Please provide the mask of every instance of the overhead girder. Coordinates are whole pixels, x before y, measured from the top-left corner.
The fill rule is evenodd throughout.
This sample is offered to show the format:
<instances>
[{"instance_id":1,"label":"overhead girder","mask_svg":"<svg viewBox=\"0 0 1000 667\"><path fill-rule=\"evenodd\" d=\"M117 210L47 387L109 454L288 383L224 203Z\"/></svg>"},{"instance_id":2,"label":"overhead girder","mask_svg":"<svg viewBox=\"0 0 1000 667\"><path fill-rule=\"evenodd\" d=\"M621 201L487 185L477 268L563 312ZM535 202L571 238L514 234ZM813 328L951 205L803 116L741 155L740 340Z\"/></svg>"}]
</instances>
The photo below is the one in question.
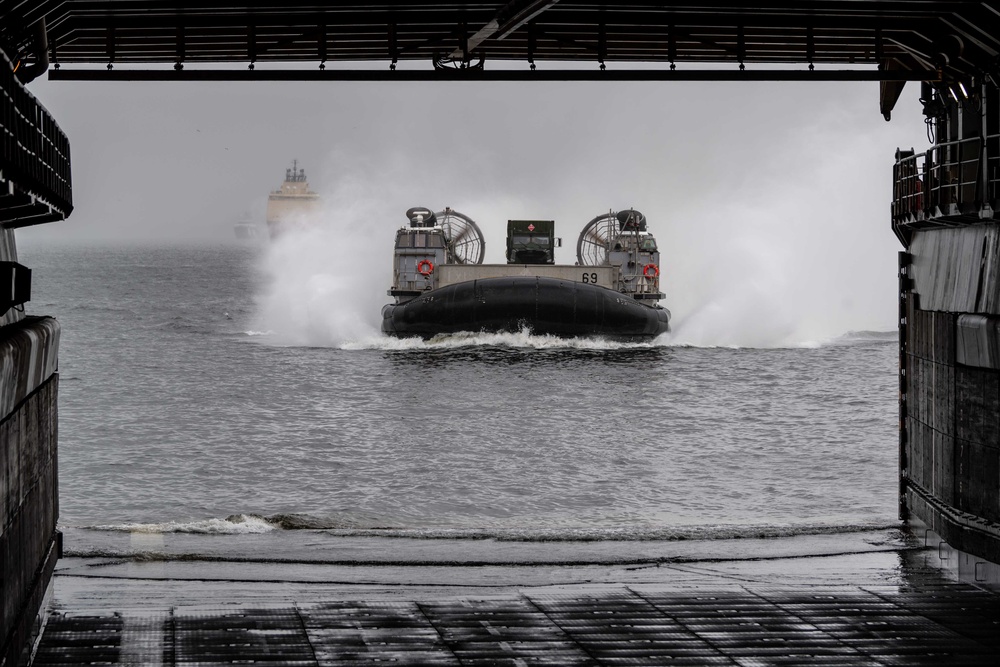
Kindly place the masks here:
<instances>
[{"instance_id":1,"label":"overhead girder","mask_svg":"<svg viewBox=\"0 0 1000 667\"><path fill-rule=\"evenodd\" d=\"M1000 20L1000 11L990 2L833 1L760 3L744 11L732 3L692 2L683 3L520 0L509 2L310 2L290 3L273 0L213 0L211 4L169 2L165 0L58 0L39 3L22 0L0 0L0 40L16 41L3 26L30 23L46 18L52 60L61 64L187 62L418 60L483 57L488 61L572 61L748 64L763 63L857 65L894 61L904 69L941 69L946 78L956 78L994 69L1000 43L989 27Z\"/></svg>"},{"instance_id":2,"label":"overhead girder","mask_svg":"<svg viewBox=\"0 0 1000 667\"><path fill-rule=\"evenodd\" d=\"M688 70L660 68L610 70L590 69L546 69L532 70L476 69L472 70L450 69L444 72L431 69L407 70L369 69L258 69L254 70L188 69L183 70L120 68L109 70L102 68L95 70L65 68L49 72L51 80L160 81L365 81L424 82L451 80L482 81L579 81L736 81L751 82L774 81L804 81L821 82L844 81L922 81L935 80L936 73L927 71L842 70L735 69Z\"/></svg>"},{"instance_id":3,"label":"overhead girder","mask_svg":"<svg viewBox=\"0 0 1000 667\"><path fill-rule=\"evenodd\" d=\"M121 62L140 57L162 45L176 46L178 30L183 28L183 40L190 57L204 56L219 57L227 54L236 60L244 57L248 30L245 24L203 33L192 25L136 27L112 24L89 30L75 29L71 37L50 28L50 40L58 45L59 58L62 62L99 61L106 53L107 36L112 30L118 46L117 56ZM557 25L539 25L534 32L537 40L551 39L554 45L599 53L602 42L606 56L641 59L645 50L649 61L665 56L669 47L666 37L672 36L675 47L689 60L717 59L738 56L738 35L717 30L697 32L684 26L659 31L651 27L604 25L591 35ZM291 29L254 22L258 54L272 52L277 56L316 56L318 39L324 36L328 48L339 42L350 48L366 48L387 53L380 43L386 30L386 25L327 26L322 33L319 28ZM744 32L744 59L764 61L779 55L784 59L805 62L807 55L805 40L790 29ZM813 41L813 61L846 62L873 51L873 38L862 34L851 36L826 34L816 30ZM453 26L412 26L396 23L395 28L400 56L418 57L422 55L413 45L430 44L457 37ZM496 59L524 59L527 35L520 35L482 49ZM893 49L891 40L886 48Z\"/></svg>"}]
</instances>

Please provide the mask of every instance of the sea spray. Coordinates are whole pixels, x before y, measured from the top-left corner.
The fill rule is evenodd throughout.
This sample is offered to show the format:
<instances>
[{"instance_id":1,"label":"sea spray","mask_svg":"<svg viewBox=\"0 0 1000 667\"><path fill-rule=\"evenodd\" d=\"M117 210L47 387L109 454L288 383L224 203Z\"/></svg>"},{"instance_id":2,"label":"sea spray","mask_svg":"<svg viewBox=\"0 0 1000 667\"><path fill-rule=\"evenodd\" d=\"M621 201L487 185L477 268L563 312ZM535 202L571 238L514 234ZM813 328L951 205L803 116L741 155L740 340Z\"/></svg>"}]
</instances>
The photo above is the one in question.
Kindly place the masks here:
<instances>
[{"instance_id":1,"label":"sea spray","mask_svg":"<svg viewBox=\"0 0 1000 667\"><path fill-rule=\"evenodd\" d=\"M322 212L301 221L300 227L274 238L264 256L265 273L270 277L265 292L258 300L258 320L253 329L274 332L267 340L282 345L307 346L337 346L346 341L377 336L381 303L385 301L385 286L389 284L390 264L383 251L391 244L391 232L387 233L384 226L375 227L358 224L359 218L343 211L333 212L325 207Z\"/></svg>"},{"instance_id":2,"label":"sea spray","mask_svg":"<svg viewBox=\"0 0 1000 667\"><path fill-rule=\"evenodd\" d=\"M353 160L351 173L341 175L323 196L320 210L300 217L287 232L270 241L261 261L269 282L258 298L257 318L251 330L269 333L266 342L279 345L333 347L359 343L363 347L377 346L386 338L380 331L382 306L392 301L386 293L392 281L392 253L396 229L408 223L404 212L414 205L425 205L439 212L448 206L469 213L486 232L486 262L503 262L503 237L507 216L532 208L515 197L481 193L470 205L468 188L454 186L461 181L460 168L445 166L431 172L413 168L413 163L398 156L378 164ZM341 164L348 160L341 154Z\"/></svg>"}]
</instances>

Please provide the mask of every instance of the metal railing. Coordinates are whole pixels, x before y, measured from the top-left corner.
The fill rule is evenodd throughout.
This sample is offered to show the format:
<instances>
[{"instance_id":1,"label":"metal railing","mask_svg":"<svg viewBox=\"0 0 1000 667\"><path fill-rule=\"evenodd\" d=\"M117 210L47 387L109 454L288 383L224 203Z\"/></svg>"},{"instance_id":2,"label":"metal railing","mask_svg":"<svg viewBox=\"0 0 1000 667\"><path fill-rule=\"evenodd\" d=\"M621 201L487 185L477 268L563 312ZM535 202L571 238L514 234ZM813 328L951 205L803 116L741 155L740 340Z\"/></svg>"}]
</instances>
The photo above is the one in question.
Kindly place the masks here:
<instances>
[{"instance_id":1,"label":"metal railing","mask_svg":"<svg viewBox=\"0 0 1000 667\"><path fill-rule=\"evenodd\" d=\"M979 217L979 211L986 205L995 208L1000 192L1000 134L984 136L937 144L924 153L897 156L894 172L892 215L894 225L938 218Z\"/></svg>"},{"instance_id":2,"label":"metal railing","mask_svg":"<svg viewBox=\"0 0 1000 667\"><path fill-rule=\"evenodd\" d=\"M0 224L12 227L64 219L72 210L72 198L69 141L52 117L18 81L6 56L0 53L0 180L14 184L15 194L0 193Z\"/></svg>"}]
</instances>

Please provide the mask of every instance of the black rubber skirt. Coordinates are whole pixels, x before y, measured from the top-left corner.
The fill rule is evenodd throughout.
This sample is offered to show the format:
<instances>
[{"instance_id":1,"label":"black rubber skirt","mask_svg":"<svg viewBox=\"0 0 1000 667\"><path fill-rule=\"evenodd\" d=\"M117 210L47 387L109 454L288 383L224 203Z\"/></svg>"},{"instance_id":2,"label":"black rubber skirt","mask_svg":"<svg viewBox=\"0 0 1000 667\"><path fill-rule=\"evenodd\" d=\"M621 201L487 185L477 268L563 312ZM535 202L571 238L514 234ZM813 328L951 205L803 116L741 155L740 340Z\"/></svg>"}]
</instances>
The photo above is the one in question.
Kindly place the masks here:
<instances>
[{"instance_id":1,"label":"black rubber skirt","mask_svg":"<svg viewBox=\"0 0 1000 667\"><path fill-rule=\"evenodd\" d=\"M590 284L544 277L505 277L468 281L433 290L402 304L390 304L383 308L382 332L390 335L431 337L440 334L463 332L516 332L526 328L533 333L568 337L597 336L630 339L652 337L669 331L669 310L640 303L631 296Z\"/></svg>"}]
</instances>

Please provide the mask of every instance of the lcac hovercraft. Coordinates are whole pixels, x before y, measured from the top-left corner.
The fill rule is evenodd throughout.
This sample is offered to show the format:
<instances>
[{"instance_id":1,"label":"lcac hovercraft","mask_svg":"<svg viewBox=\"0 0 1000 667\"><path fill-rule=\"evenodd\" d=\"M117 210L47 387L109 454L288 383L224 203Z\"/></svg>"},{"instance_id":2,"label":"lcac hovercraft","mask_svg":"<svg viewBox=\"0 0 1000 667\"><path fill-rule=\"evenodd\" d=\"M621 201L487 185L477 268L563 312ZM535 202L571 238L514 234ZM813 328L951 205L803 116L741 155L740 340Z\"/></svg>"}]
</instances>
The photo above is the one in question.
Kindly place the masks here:
<instances>
[{"instance_id":1,"label":"lcac hovercraft","mask_svg":"<svg viewBox=\"0 0 1000 667\"><path fill-rule=\"evenodd\" d=\"M670 311L657 304L665 296L660 291L660 257L655 238L647 229L646 217L632 209L595 216L582 230L577 243L577 264L555 265L554 250L560 244L553 221L508 220L505 264L483 264L485 243L481 229L471 218L449 208L439 212L417 207L407 211L409 225L396 231L392 286L388 293L396 302L383 307L382 332L395 336L424 338L460 332L517 332L526 329L535 334L565 337L592 336L618 339L652 338L669 330Z\"/></svg>"}]
</instances>

